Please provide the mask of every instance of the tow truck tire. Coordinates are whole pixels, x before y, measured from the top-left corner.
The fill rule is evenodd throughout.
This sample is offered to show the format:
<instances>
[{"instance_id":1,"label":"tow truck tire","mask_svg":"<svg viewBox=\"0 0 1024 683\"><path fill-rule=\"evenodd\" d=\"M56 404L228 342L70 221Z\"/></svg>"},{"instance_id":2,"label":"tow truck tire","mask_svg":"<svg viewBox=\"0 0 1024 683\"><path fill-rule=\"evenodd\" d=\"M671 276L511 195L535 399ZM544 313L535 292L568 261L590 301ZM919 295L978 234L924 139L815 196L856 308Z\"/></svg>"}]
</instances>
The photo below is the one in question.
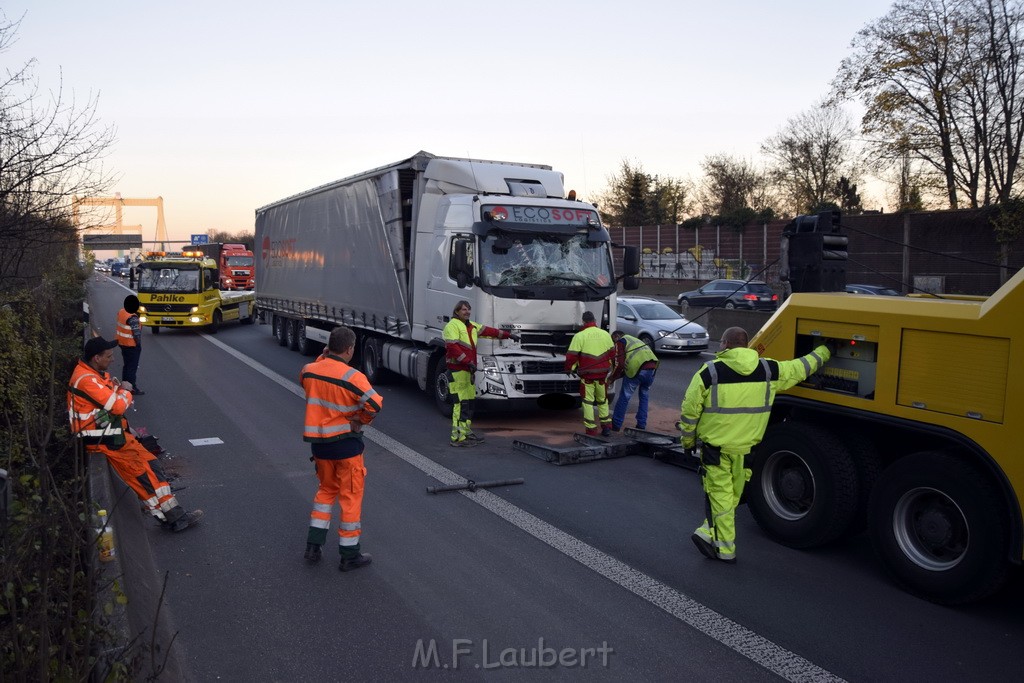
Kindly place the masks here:
<instances>
[{"instance_id":1,"label":"tow truck tire","mask_svg":"<svg viewBox=\"0 0 1024 683\"><path fill-rule=\"evenodd\" d=\"M284 322L286 345L291 351L298 351L298 329L301 321L292 319Z\"/></svg>"},{"instance_id":2,"label":"tow truck tire","mask_svg":"<svg viewBox=\"0 0 1024 683\"><path fill-rule=\"evenodd\" d=\"M450 418L453 411L453 404L449 395L449 377L446 364L442 357L434 364L432 388L436 406L442 415Z\"/></svg>"},{"instance_id":3,"label":"tow truck tire","mask_svg":"<svg viewBox=\"0 0 1024 683\"><path fill-rule=\"evenodd\" d=\"M1009 532L1006 525L1009 514L995 485L967 462L942 452L920 452L898 460L883 471L873 491L869 505L869 528L872 545L892 579L908 592L939 604L954 605L977 601L995 593L1004 584L1009 572Z\"/></svg>"},{"instance_id":4,"label":"tow truck tire","mask_svg":"<svg viewBox=\"0 0 1024 683\"><path fill-rule=\"evenodd\" d=\"M209 334L216 335L222 323L222 312L218 309L213 312L212 318L212 322L207 326L207 330Z\"/></svg>"},{"instance_id":5,"label":"tow truck tire","mask_svg":"<svg viewBox=\"0 0 1024 683\"><path fill-rule=\"evenodd\" d=\"M853 522L857 508L858 494L857 472L849 452L841 441L829 430L807 422L792 421L770 426L751 460L752 477L745 497L755 520L766 534L781 544L795 548L811 548L831 542L844 534Z\"/></svg>"},{"instance_id":6,"label":"tow truck tire","mask_svg":"<svg viewBox=\"0 0 1024 683\"><path fill-rule=\"evenodd\" d=\"M362 347L362 366L364 375L366 376L371 385L387 383L391 378L391 372L383 366L383 341L374 337L368 337L364 339Z\"/></svg>"},{"instance_id":7,"label":"tow truck tire","mask_svg":"<svg viewBox=\"0 0 1024 683\"><path fill-rule=\"evenodd\" d=\"M287 337L285 329L288 323L287 319L277 315L273 315L273 327L274 335L280 346L287 346Z\"/></svg>"},{"instance_id":8,"label":"tow truck tire","mask_svg":"<svg viewBox=\"0 0 1024 683\"><path fill-rule=\"evenodd\" d=\"M151 329L153 334L159 334L161 328L157 326L153 326Z\"/></svg>"}]
</instances>

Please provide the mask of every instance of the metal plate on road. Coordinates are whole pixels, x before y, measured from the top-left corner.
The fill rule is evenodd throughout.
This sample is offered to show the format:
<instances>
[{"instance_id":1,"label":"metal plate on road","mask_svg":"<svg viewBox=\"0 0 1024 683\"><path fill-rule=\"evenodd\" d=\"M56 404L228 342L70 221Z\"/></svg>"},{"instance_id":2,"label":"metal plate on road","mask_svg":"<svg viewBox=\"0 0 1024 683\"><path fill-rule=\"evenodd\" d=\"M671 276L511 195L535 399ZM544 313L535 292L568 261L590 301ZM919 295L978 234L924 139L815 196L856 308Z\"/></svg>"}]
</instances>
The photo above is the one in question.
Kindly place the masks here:
<instances>
[{"instance_id":1,"label":"metal plate on road","mask_svg":"<svg viewBox=\"0 0 1024 683\"><path fill-rule=\"evenodd\" d=\"M210 437L212 438L207 438L189 439L189 442L194 446L202 446L222 444L224 443L220 438L216 437Z\"/></svg>"}]
</instances>

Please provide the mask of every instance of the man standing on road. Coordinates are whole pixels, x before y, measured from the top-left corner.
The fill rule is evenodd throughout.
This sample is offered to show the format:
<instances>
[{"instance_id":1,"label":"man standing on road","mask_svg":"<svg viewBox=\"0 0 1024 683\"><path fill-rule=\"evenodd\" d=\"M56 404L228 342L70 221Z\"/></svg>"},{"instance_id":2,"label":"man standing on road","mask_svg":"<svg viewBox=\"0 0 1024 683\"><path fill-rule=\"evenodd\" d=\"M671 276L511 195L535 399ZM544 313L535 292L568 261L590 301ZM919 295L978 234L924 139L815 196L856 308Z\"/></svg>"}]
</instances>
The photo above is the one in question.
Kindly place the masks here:
<instances>
[{"instance_id":1,"label":"man standing on road","mask_svg":"<svg viewBox=\"0 0 1024 683\"><path fill-rule=\"evenodd\" d=\"M301 372L301 381L306 397L305 423L303 440L310 443L319 487L315 495L309 525L305 558L311 562L320 561L329 528L335 501L340 505L339 541L340 571L348 571L368 565L372 560L371 555L360 552L361 526L361 510L366 470L364 466L362 427L371 423L382 408L382 398L371 386L364 374L349 366L355 347L355 332L344 326L332 329L325 352L315 361L306 365Z\"/></svg>"},{"instance_id":2,"label":"man standing on road","mask_svg":"<svg viewBox=\"0 0 1024 683\"><path fill-rule=\"evenodd\" d=\"M612 430L616 432L622 429L630 399L639 387L638 406L636 417L636 427L642 430L646 429L648 415L649 391L654 381L659 362L655 353L648 345L639 339L617 330L611 336L615 344L615 356L613 373L609 379L609 384L622 376L623 380L612 416Z\"/></svg>"},{"instance_id":3,"label":"man standing on road","mask_svg":"<svg viewBox=\"0 0 1024 683\"><path fill-rule=\"evenodd\" d=\"M454 447L470 447L484 440L472 431L472 420L476 395L475 374L477 367L476 342L479 337L520 340L518 334L486 326L470 320L471 307L468 301L460 300L454 307L453 316L443 329L442 335L446 345L446 364L452 378L447 391L453 400L452 421L450 445Z\"/></svg>"},{"instance_id":4,"label":"man standing on road","mask_svg":"<svg viewBox=\"0 0 1024 683\"><path fill-rule=\"evenodd\" d=\"M120 382L106 372L113 359L113 349L118 343L94 336L85 343L83 353L72 374L67 395L68 408L72 431L83 443L87 452L103 454L120 477L137 495L149 513L171 531L181 531L198 522L204 516L201 510L187 512L179 505L157 463L157 459L129 432L124 414L132 402L131 384L127 381Z\"/></svg>"},{"instance_id":5,"label":"man standing on road","mask_svg":"<svg viewBox=\"0 0 1024 683\"><path fill-rule=\"evenodd\" d=\"M140 306L139 300L133 293L125 297L122 308L118 313L116 331L117 341L122 353L123 363L122 379L132 386L131 394L138 396L145 393L136 386L137 372L141 354L141 325L137 313Z\"/></svg>"},{"instance_id":6,"label":"man standing on road","mask_svg":"<svg viewBox=\"0 0 1024 683\"><path fill-rule=\"evenodd\" d=\"M801 358L784 362L760 357L756 350L748 348L748 335L743 328L731 327L722 334L720 351L692 378L681 407L681 445L692 450L698 437L702 442L701 472L706 504L706 519L691 537L698 550L708 558L735 564L735 511L751 471L744 467L744 457L764 436L776 391L790 388L820 369L832 357L829 348L822 344Z\"/></svg>"},{"instance_id":7,"label":"man standing on road","mask_svg":"<svg viewBox=\"0 0 1024 683\"><path fill-rule=\"evenodd\" d=\"M597 327L594 313L585 310L582 315L583 328L574 335L567 353L565 363L565 373L576 373L580 378L580 395L582 403L584 426L587 434L609 436L611 432L612 420L610 416L607 395L607 378L612 366L615 345L610 334L605 330Z\"/></svg>"}]
</instances>

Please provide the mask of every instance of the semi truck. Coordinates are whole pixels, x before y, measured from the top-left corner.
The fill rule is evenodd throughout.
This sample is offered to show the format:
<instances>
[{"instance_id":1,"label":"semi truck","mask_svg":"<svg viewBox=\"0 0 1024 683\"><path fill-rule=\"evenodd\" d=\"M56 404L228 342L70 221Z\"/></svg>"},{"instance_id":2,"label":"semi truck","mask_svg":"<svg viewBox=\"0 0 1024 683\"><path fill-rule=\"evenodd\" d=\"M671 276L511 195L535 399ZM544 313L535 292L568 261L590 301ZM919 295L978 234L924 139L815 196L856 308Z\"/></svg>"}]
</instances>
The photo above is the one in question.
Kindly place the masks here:
<instances>
[{"instance_id":1,"label":"semi truck","mask_svg":"<svg viewBox=\"0 0 1024 683\"><path fill-rule=\"evenodd\" d=\"M794 293L751 340L751 346L769 358L793 358L807 353L824 338L843 341L827 365L806 382L776 396L767 432L748 462L753 474L745 496L755 520L770 537L793 548L811 548L864 529L887 572L903 589L939 604L962 604L995 594L1024 553L1022 502L1024 498L1024 324L1024 273L1022 269L988 298L959 296L885 297L839 293Z\"/></svg>"},{"instance_id":2,"label":"semi truck","mask_svg":"<svg viewBox=\"0 0 1024 683\"><path fill-rule=\"evenodd\" d=\"M161 255L146 259L137 266L137 295L140 301L139 318L141 325L151 328L156 335L164 328L203 328L215 335L223 322L236 321L249 325L256 320L255 295L253 291L223 291L219 289L219 270L215 261L198 251L184 250L180 256Z\"/></svg>"},{"instance_id":3,"label":"semi truck","mask_svg":"<svg viewBox=\"0 0 1024 683\"><path fill-rule=\"evenodd\" d=\"M255 282L254 273L254 256L252 251L243 244L231 243L208 243L191 246L191 249L202 253L216 262L219 273L220 283L218 287L222 290L249 290L254 289Z\"/></svg>"},{"instance_id":4,"label":"semi truck","mask_svg":"<svg viewBox=\"0 0 1024 683\"><path fill-rule=\"evenodd\" d=\"M579 379L564 373L564 355L585 311L591 311L607 330L614 323L617 286L635 290L640 256L637 247L623 248L623 274L616 275L611 240L594 205L566 196L562 174L545 165L452 158L420 152L407 159L330 183L256 209L257 307L280 343L309 356L327 342L331 329L344 324L357 332L357 362L373 384L398 376L415 380L421 390L431 393L440 411L451 412L442 331L460 300L469 301L475 322L518 333L519 340L478 340L477 397L484 402L530 402L552 407L578 401Z\"/></svg>"}]
</instances>

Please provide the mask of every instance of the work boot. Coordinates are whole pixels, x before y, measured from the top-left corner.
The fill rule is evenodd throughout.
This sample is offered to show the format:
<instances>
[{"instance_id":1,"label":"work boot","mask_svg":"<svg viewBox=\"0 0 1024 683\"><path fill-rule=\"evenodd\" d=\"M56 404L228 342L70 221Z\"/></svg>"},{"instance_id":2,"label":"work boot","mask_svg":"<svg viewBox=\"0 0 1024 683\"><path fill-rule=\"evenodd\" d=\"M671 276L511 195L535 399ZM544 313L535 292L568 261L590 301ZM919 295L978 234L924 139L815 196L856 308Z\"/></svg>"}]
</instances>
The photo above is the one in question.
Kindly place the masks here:
<instances>
[{"instance_id":1,"label":"work boot","mask_svg":"<svg viewBox=\"0 0 1024 683\"><path fill-rule=\"evenodd\" d=\"M357 569L366 566L372 562L372 555L365 553L360 553L359 555L349 558L342 558L339 565L339 570L345 572Z\"/></svg>"},{"instance_id":2,"label":"work boot","mask_svg":"<svg viewBox=\"0 0 1024 683\"><path fill-rule=\"evenodd\" d=\"M719 559L717 553L712 544L696 533L691 535L691 539L702 555L709 559Z\"/></svg>"},{"instance_id":3,"label":"work boot","mask_svg":"<svg viewBox=\"0 0 1024 683\"><path fill-rule=\"evenodd\" d=\"M466 439L469 440L474 441L478 443L482 443L484 441L484 437L478 435L471 431L466 435Z\"/></svg>"},{"instance_id":4,"label":"work boot","mask_svg":"<svg viewBox=\"0 0 1024 683\"><path fill-rule=\"evenodd\" d=\"M586 428L586 434L590 436L596 436L601 435L601 429L597 427L592 428Z\"/></svg>"},{"instance_id":5,"label":"work boot","mask_svg":"<svg viewBox=\"0 0 1024 683\"><path fill-rule=\"evenodd\" d=\"M143 390L137 388L133 388L130 393L134 396L138 396L145 395L146 391L145 393Z\"/></svg>"},{"instance_id":6,"label":"work boot","mask_svg":"<svg viewBox=\"0 0 1024 683\"><path fill-rule=\"evenodd\" d=\"M468 437L463 439L450 441L450 446L455 447L466 448L474 446L479 442L469 439Z\"/></svg>"},{"instance_id":7,"label":"work boot","mask_svg":"<svg viewBox=\"0 0 1024 683\"><path fill-rule=\"evenodd\" d=\"M316 563L320 561L322 557L322 546L315 543L307 543L306 549L303 557L310 563Z\"/></svg>"},{"instance_id":8,"label":"work boot","mask_svg":"<svg viewBox=\"0 0 1024 683\"><path fill-rule=\"evenodd\" d=\"M611 436L612 430L611 428L606 426L602 428L601 432L601 436L606 437L607 437Z\"/></svg>"},{"instance_id":9,"label":"work boot","mask_svg":"<svg viewBox=\"0 0 1024 683\"><path fill-rule=\"evenodd\" d=\"M176 521L170 523L170 530L174 532L179 532L184 530L199 523L204 516L203 510L197 509L180 516Z\"/></svg>"}]
</instances>

